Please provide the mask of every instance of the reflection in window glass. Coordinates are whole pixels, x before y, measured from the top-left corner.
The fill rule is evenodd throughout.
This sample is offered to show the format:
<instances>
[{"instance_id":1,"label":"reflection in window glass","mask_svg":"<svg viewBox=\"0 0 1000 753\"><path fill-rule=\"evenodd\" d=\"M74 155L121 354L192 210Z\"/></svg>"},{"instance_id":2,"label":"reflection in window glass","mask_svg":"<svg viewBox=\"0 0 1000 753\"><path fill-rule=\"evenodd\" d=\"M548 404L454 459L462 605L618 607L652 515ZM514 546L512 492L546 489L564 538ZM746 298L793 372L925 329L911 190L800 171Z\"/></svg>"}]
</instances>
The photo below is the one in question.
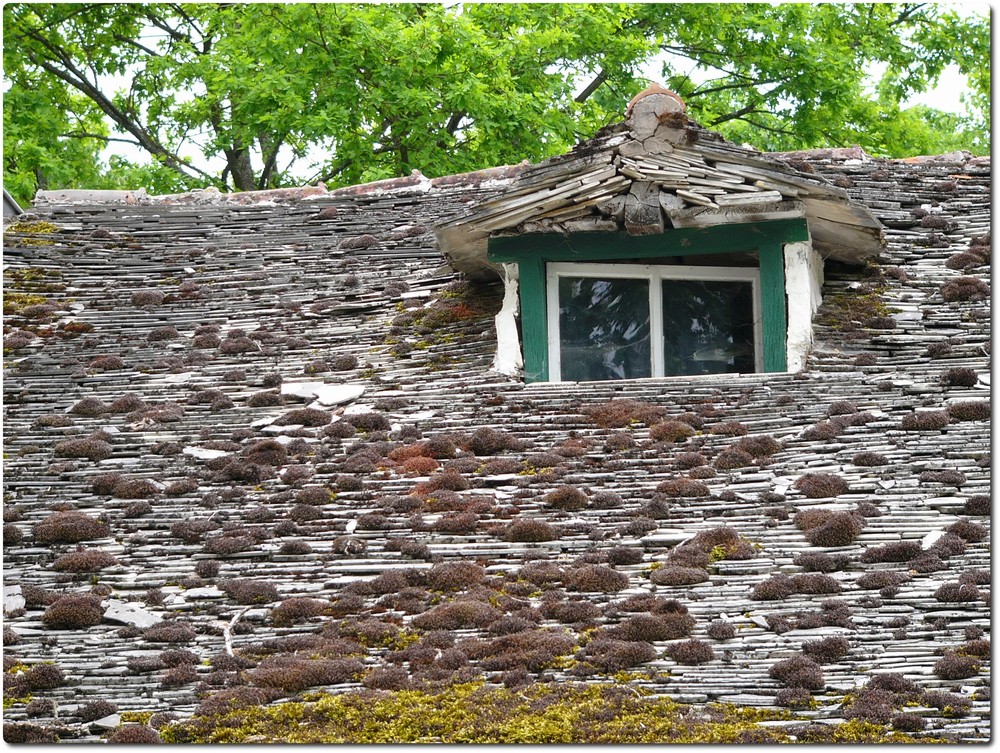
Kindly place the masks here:
<instances>
[{"instance_id":1,"label":"reflection in window glass","mask_svg":"<svg viewBox=\"0 0 1000 753\"><path fill-rule=\"evenodd\" d=\"M649 281L642 279L603 279L584 277L559 277L559 315L561 374L562 380L587 381L651 377L649 301Z\"/></svg>"},{"instance_id":2,"label":"reflection in window glass","mask_svg":"<svg viewBox=\"0 0 1000 753\"><path fill-rule=\"evenodd\" d=\"M755 368L753 305L753 290L750 282L736 281L692 280L673 279L662 281L663 306L665 375L691 375L715 373L753 373Z\"/></svg>"}]
</instances>

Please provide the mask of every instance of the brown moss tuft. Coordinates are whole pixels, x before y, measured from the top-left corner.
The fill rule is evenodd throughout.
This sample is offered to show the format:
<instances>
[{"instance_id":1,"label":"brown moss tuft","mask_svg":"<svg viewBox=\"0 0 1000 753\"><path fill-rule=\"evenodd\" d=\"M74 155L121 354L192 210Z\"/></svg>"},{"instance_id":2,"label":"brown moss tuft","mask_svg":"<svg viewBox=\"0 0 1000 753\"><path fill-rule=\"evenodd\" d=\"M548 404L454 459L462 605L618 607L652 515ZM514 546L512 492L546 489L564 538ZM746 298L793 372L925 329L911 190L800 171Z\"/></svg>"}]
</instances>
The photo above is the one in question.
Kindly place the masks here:
<instances>
[{"instance_id":1,"label":"brown moss tuft","mask_svg":"<svg viewBox=\"0 0 1000 753\"><path fill-rule=\"evenodd\" d=\"M749 432L745 425L737 421L730 421L728 422L721 422L708 427L711 434L723 436L745 436Z\"/></svg>"},{"instance_id":2,"label":"brown moss tuft","mask_svg":"<svg viewBox=\"0 0 1000 753\"><path fill-rule=\"evenodd\" d=\"M707 497L711 494L709 489L704 483L687 478L682 477L661 482L656 488L656 491L671 497L686 498L694 498Z\"/></svg>"},{"instance_id":3,"label":"brown moss tuft","mask_svg":"<svg viewBox=\"0 0 1000 753\"><path fill-rule=\"evenodd\" d=\"M799 489L807 498L822 498L835 497L847 493L849 489L848 483L840 477L833 474L819 473L808 473L798 479L794 484L794 488Z\"/></svg>"},{"instance_id":4,"label":"brown moss tuft","mask_svg":"<svg viewBox=\"0 0 1000 753\"><path fill-rule=\"evenodd\" d=\"M629 580L628 576L609 567L601 565L586 565L570 572L567 579L569 586L575 590L593 592L612 593L620 591L628 587Z\"/></svg>"},{"instance_id":5,"label":"brown moss tuft","mask_svg":"<svg viewBox=\"0 0 1000 753\"><path fill-rule=\"evenodd\" d=\"M35 539L39 542L45 544L60 544L75 543L107 537L111 533L108 525L83 513L74 511L63 511L54 513L35 525L33 531Z\"/></svg>"},{"instance_id":6,"label":"brown moss tuft","mask_svg":"<svg viewBox=\"0 0 1000 753\"><path fill-rule=\"evenodd\" d=\"M225 592L239 604L246 605L264 604L279 601L281 597L274 584L270 581L245 578L225 581L220 584L221 589Z\"/></svg>"},{"instance_id":7,"label":"brown moss tuft","mask_svg":"<svg viewBox=\"0 0 1000 753\"><path fill-rule=\"evenodd\" d=\"M852 458L852 463L857 466L862 467L874 467L888 465L889 463L888 459L880 453L869 451L863 451L855 454Z\"/></svg>"},{"instance_id":8,"label":"brown moss tuft","mask_svg":"<svg viewBox=\"0 0 1000 753\"><path fill-rule=\"evenodd\" d=\"M423 630L455 630L471 628L484 628L501 616L501 612L488 604L473 600L457 600L436 606L426 612L415 616L412 622L413 626Z\"/></svg>"},{"instance_id":9,"label":"brown moss tuft","mask_svg":"<svg viewBox=\"0 0 1000 753\"><path fill-rule=\"evenodd\" d=\"M85 458L96 462L111 457L112 453L112 446L105 440L92 436L87 438L65 440L56 444L53 449L56 457Z\"/></svg>"},{"instance_id":10,"label":"brown moss tuft","mask_svg":"<svg viewBox=\"0 0 1000 753\"><path fill-rule=\"evenodd\" d=\"M557 540L561 535L558 528L542 520L530 519L518 519L513 522L504 530L503 537L506 541L522 543L531 543Z\"/></svg>"},{"instance_id":11,"label":"brown moss tuft","mask_svg":"<svg viewBox=\"0 0 1000 753\"><path fill-rule=\"evenodd\" d=\"M753 465L753 457L750 453L738 448L731 448L721 452L713 461L713 465L720 470L732 470Z\"/></svg>"},{"instance_id":12,"label":"brown moss tuft","mask_svg":"<svg viewBox=\"0 0 1000 753\"><path fill-rule=\"evenodd\" d=\"M165 620L146 628L142 632L143 639L150 642L167 643L186 643L195 639L196 633L187 623L175 620Z\"/></svg>"},{"instance_id":13,"label":"brown moss tuft","mask_svg":"<svg viewBox=\"0 0 1000 753\"><path fill-rule=\"evenodd\" d=\"M695 430L688 424L680 421L672 420L654 424L650 429L649 436L653 441L662 442L679 443L684 441L695 434Z\"/></svg>"},{"instance_id":14,"label":"brown moss tuft","mask_svg":"<svg viewBox=\"0 0 1000 753\"><path fill-rule=\"evenodd\" d=\"M714 652L710 644L701 640L691 639L670 645L667 649L667 655L679 664L688 665L698 665L706 663L715 658Z\"/></svg>"},{"instance_id":15,"label":"brown moss tuft","mask_svg":"<svg viewBox=\"0 0 1000 753\"><path fill-rule=\"evenodd\" d=\"M768 673L769 677L780 681L792 688L802 688L808 690L821 690L826 685L820 665L810 658L802 656L797 656L777 663L770 668Z\"/></svg>"},{"instance_id":16,"label":"brown moss tuft","mask_svg":"<svg viewBox=\"0 0 1000 753\"><path fill-rule=\"evenodd\" d=\"M642 401L627 399L614 399L604 403L591 406L585 406L582 410L583 414L589 417L601 428L622 428L634 423L644 423L651 426L661 420L666 414L666 408Z\"/></svg>"},{"instance_id":17,"label":"brown moss tuft","mask_svg":"<svg viewBox=\"0 0 1000 753\"><path fill-rule=\"evenodd\" d=\"M117 559L109 553L96 549L85 549L80 551L70 552L59 557L52 563L52 568L58 572L91 573L118 564Z\"/></svg>"},{"instance_id":18,"label":"brown moss tuft","mask_svg":"<svg viewBox=\"0 0 1000 753\"><path fill-rule=\"evenodd\" d=\"M978 382L978 374L974 369L966 367L950 368L943 372L940 381L942 385L956 387L975 387Z\"/></svg>"},{"instance_id":19,"label":"brown moss tuft","mask_svg":"<svg viewBox=\"0 0 1000 753\"><path fill-rule=\"evenodd\" d=\"M586 494L576 486L568 485L556 489L546 495L543 500L543 504L548 508L569 511L577 511L585 509L588 505L588 498Z\"/></svg>"},{"instance_id":20,"label":"brown moss tuft","mask_svg":"<svg viewBox=\"0 0 1000 753\"><path fill-rule=\"evenodd\" d=\"M955 421L984 421L989 420L991 415L990 402L986 400L979 400L977 401L964 401L953 403L948 406L948 416Z\"/></svg>"},{"instance_id":21,"label":"brown moss tuft","mask_svg":"<svg viewBox=\"0 0 1000 753\"><path fill-rule=\"evenodd\" d=\"M500 454L507 451L517 451L523 448L523 442L511 433L486 427L481 427L475 431L461 442L462 446L477 456L488 456Z\"/></svg>"},{"instance_id":22,"label":"brown moss tuft","mask_svg":"<svg viewBox=\"0 0 1000 753\"><path fill-rule=\"evenodd\" d=\"M324 410L312 408L301 408L287 412L272 423L277 426L296 425L300 425L308 427L318 427L325 426L331 422L332 418L330 413Z\"/></svg>"},{"instance_id":23,"label":"brown moss tuft","mask_svg":"<svg viewBox=\"0 0 1000 753\"><path fill-rule=\"evenodd\" d=\"M98 598L90 595L66 595L58 599L46 609L41 618L43 623L48 627L58 629L83 629L100 623L103 617L104 611Z\"/></svg>"},{"instance_id":24,"label":"brown moss tuft","mask_svg":"<svg viewBox=\"0 0 1000 753\"><path fill-rule=\"evenodd\" d=\"M990 296L990 286L979 278L964 276L950 281L941 286L940 291L943 298L946 302L960 302L988 300Z\"/></svg>"},{"instance_id":25,"label":"brown moss tuft","mask_svg":"<svg viewBox=\"0 0 1000 753\"><path fill-rule=\"evenodd\" d=\"M966 679L976 676L979 672L981 665L981 661L978 657L970 656L962 656L949 652L935 663L933 670L934 674L940 678L949 681Z\"/></svg>"},{"instance_id":26,"label":"brown moss tuft","mask_svg":"<svg viewBox=\"0 0 1000 753\"><path fill-rule=\"evenodd\" d=\"M782 447L781 443L769 435L757 435L755 436L746 436L737 441L733 448L747 453L755 458L769 457L781 451Z\"/></svg>"}]
</instances>

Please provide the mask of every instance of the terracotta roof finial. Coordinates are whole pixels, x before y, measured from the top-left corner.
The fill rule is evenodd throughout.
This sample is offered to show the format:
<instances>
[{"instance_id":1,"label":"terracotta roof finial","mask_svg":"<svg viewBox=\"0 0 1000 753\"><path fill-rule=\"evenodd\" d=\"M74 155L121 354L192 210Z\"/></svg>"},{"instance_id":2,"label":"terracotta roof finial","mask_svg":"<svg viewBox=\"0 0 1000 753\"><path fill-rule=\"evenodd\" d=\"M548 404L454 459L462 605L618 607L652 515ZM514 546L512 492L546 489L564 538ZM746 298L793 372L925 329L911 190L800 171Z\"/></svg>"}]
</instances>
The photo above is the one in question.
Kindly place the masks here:
<instances>
[{"instance_id":1,"label":"terracotta roof finial","mask_svg":"<svg viewBox=\"0 0 1000 753\"><path fill-rule=\"evenodd\" d=\"M633 97L628 104L626 110L626 117L630 116L634 107L637 102L646 97L653 94L663 94L668 96L675 100L680 106L680 112L686 111L686 105L681 97L676 93L664 87L658 83L654 82Z\"/></svg>"}]
</instances>

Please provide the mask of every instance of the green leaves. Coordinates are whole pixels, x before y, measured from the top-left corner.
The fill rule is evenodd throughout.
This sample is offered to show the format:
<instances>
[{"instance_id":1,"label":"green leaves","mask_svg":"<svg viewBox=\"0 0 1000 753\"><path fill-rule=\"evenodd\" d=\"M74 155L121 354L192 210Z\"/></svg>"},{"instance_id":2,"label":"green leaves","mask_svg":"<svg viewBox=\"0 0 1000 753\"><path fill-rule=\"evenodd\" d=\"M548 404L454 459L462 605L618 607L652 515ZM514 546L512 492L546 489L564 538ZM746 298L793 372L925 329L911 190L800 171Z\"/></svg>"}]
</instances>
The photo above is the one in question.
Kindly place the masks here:
<instances>
[{"instance_id":1,"label":"green leaves","mask_svg":"<svg viewBox=\"0 0 1000 753\"><path fill-rule=\"evenodd\" d=\"M5 182L30 199L34 184L75 185L142 179L159 185L258 188L322 179L333 186L421 171L430 177L558 154L622 116L626 102L645 85L637 73L660 52L667 52L661 79L685 97L691 117L729 137L770 150L857 143L878 154L900 156L939 147L988 150L989 20L931 4L464 4L69 4L12 3L4 6ZM900 105L909 95L929 88L949 63L970 77L969 114L958 119ZM155 158L149 171L137 173L127 160L105 168L97 158L108 138L127 138Z\"/></svg>"}]
</instances>

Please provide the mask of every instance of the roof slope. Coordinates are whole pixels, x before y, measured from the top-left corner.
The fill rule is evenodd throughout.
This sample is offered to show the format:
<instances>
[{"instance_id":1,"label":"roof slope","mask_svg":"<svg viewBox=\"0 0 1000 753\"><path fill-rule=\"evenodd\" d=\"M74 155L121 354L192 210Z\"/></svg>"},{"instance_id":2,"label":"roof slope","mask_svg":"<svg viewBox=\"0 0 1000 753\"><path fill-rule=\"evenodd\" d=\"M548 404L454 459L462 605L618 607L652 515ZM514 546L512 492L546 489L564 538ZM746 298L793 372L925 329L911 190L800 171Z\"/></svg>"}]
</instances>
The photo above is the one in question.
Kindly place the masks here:
<instances>
[{"instance_id":1,"label":"roof slope","mask_svg":"<svg viewBox=\"0 0 1000 753\"><path fill-rule=\"evenodd\" d=\"M393 687L479 677L516 684L529 679L607 681L624 665L624 682L690 701L773 707L785 686L770 670L821 638L844 636L848 653L822 657L823 680L804 718L886 717L886 697L852 710L841 701L876 675L896 672L932 695L911 695L930 733L981 741L989 736L989 662L978 636L989 629L989 240L989 159L886 161L844 152L796 156L869 208L887 228L885 255L864 270L828 265L815 351L804 373L529 386L489 372L499 286L472 286L446 271L430 227L500 194L517 170L434 182L421 180L303 196L181 197L44 203L5 234L5 433L5 653L28 666L54 661L64 676L32 692L58 704L59 715L36 705L30 735L96 736L80 706L100 698L129 711L192 713L202 694L241 682L282 695L302 687ZM97 624L46 605L67 593L92 595L105 614ZM713 659L693 665L675 647L684 633L711 646ZM800 530L821 517L835 529L827 536ZM12 724L29 719L24 702L5 713ZM800 482L809 474L832 474L838 481ZM30 680L7 681L20 698ZM54 517L71 509L93 519ZM677 545L702 532L694 548Z\"/></svg>"}]
</instances>

